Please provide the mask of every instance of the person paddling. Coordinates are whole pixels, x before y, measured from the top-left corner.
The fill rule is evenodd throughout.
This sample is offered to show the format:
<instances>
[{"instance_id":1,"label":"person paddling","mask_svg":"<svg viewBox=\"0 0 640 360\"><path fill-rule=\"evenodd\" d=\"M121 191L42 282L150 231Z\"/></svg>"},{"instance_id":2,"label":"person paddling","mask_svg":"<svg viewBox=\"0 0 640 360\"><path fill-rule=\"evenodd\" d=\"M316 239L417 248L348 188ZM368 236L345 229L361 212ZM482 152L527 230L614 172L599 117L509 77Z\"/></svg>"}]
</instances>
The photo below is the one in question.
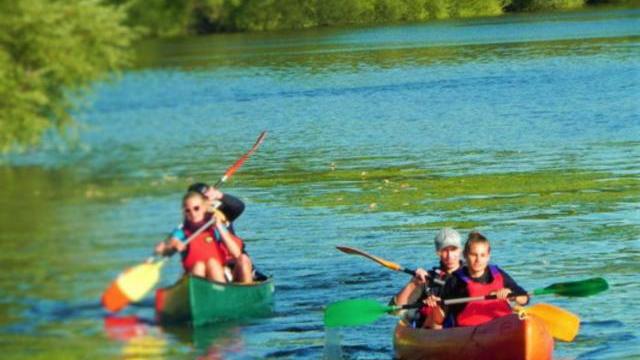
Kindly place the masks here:
<instances>
[{"instance_id":1,"label":"person paddling","mask_svg":"<svg viewBox=\"0 0 640 360\"><path fill-rule=\"evenodd\" d=\"M197 191L189 191L183 198L184 222L172 232L167 240L158 244L155 249L157 254L166 255L180 250L182 257L182 264L185 272L219 282L226 282L225 271L225 266L231 269L234 281L244 283L252 283L252 271L253 267L250 257L244 252L244 245L241 239L234 235L227 227L229 223L224 212L216 210L211 213L211 199ZM240 207L231 199L238 200L215 190L214 199L222 202L230 216L234 219L244 210L244 204ZM198 235L186 246L183 242L215 216L214 224Z\"/></svg>"},{"instance_id":2,"label":"person paddling","mask_svg":"<svg viewBox=\"0 0 640 360\"><path fill-rule=\"evenodd\" d=\"M418 268L414 277L397 294L392 301L392 305L403 305L423 301L432 295L438 296L446 279L450 277L452 273L462 266L461 259L461 239L460 235L456 230L447 227L440 230L436 235L434 239L435 249L440 261L439 265L427 271L422 268ZM442 318L442 314L438 311L434 311L435 308L424 305L414 316L414 323L415 327L433 328L441 328Z\"/></svg>"},{"instance_id":3,"label":"person paddling","mask_svg":"<svg viewBox=\"0 0 640 360\"><path fill-rule=\"evenodd\" d=\"M471 232L465 244L464 253L466 265L455 271L445 284L439 296L430 296L427 300L427 305L435 309L441 309L438 304L438 300L491 295L496 295L496 300L485 300L447 306L444 310L445 318L445 327L458 326L476 326L512 313L511 307L508 300L510 299L521 305L527 305L529 298L525 290L514 281L506 272L495 265L490 265L490 241L479 232Z\"/></svg>"},{"instance_id":4,"label":"person paddling","mask_svg":"<svg viewBox=\"0 0 640 360\"><path fill-rule=\"evenodd\" d=\"M213 209L215 208L221 211L225 216L229 223L229 230L235 234L233 227L233 223L243 212L245 208L245 204L239 199L229 194L224 193L212 186L200 182L192 184L188 187L187 192L198 192L205 196L208 202L207 205L208 209Z\"/></svg>"}]
</instances>

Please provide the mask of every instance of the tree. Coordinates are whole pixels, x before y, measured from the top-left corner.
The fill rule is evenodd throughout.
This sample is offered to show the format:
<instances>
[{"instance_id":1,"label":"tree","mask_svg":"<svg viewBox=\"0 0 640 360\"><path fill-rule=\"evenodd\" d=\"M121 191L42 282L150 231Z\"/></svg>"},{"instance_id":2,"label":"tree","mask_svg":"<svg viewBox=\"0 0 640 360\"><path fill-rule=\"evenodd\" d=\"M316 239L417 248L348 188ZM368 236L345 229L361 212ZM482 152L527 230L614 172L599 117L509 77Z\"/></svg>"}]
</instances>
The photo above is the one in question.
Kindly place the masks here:
<instances>
[{"instance_id":1,"label":"tree","mask_svg":"<svg viewBox=\"0 0 640 360\"><path fill-rule=\"evenodd\" d=\"M129 62L129 48L136 35L134 31L123 25L125 14L115 8L102 5L96 1L86 0L57 1L45 0L24 0L18 1L0 0L0 151L21 150L37 145L46 131L51 129L60 131L74 122L70 114L82 93L92 82L105 77Z\"/></svg>"}]
</instances>

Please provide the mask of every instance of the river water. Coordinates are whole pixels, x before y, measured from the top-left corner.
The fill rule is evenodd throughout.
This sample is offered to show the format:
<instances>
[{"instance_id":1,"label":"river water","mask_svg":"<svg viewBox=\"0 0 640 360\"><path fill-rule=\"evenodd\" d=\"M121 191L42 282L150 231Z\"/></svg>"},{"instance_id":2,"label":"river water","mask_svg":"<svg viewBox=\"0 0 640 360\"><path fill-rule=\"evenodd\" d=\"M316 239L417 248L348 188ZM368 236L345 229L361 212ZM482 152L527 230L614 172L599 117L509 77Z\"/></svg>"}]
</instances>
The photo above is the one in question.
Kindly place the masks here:
<instances>
[{"instance_id":1,"label":"river water","mask_svg":"<svg viewBox=\"0 0 640 360\"><path fill-rule=\"evenodd\" d=\"M353 246L408 267L435 265L432 238L439 227L452 225L464 233L476 228L492 239L492 259L527 289L603 275L612 287L607 292L586 298L540 297L532 301L558 305L581 316L581 331L573 343L556 343L556 359L627 359L640 357L640 288L638 274L640 255L640 10L608 10L506 17L365 28L345 28L263 34L234 34L144 43L136 67L115 80L97 83L84 107L75 114L82 124L70 136L70 146L53 139L41 151L4 158L0 171L0 263L0 351L4 359L124 358L128 359L257 358L305 358L392 359L392 315L369 325L326 333L322 323L323 306L342 299L373 298L385 303L408 279L366 259L337 252L335 245ZM235 224L258 267L276 278L276 306L270 318L196 329L159 327L155 322L151 297L113 317L100 308L98 297L118 272L147 258L153 246L180 220L179 198L189 182L197 180L214 182L251 145L262 129L270 133L262 146L223 189L245 200L248 209ZM181 273L175 257L164 270L161 285L171 284Z\"/></svg>"}]
</instances>

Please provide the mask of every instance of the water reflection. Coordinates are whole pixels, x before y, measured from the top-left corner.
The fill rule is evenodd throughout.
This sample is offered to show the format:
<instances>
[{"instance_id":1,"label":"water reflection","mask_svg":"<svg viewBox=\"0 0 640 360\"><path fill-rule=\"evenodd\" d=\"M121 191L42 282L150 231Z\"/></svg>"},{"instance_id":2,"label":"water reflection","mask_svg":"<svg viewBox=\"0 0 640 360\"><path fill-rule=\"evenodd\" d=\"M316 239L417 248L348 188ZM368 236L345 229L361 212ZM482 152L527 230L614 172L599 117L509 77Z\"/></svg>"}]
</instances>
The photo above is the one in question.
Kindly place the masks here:
<instances>
[{"instance_id":1,"label":"water reflection","mask_svg":"<svg viewBox=\"0 0 640 360\"><path fill-rule=\"evenodd\" d=\"M193 330L193 342L198 354L200 354L199 359L221 359L227 357L226 354L241 354L245 348L240 326L232 324L217 324L213 325L196 327Z\"/></svg>"},{"instance_id":2,"label":"water reflection","mask_svg":"<svg viewBox=\"0 0 640 360\"><path fill-rule=\"evenodd\" d=\"M160 328L153 326L150 322L133 315L128 316L108 316L104 318L104 330L109 339L122 343L120 354L127 359L165 359L166 357L168 343L165 336Z\"/></svg>"},{"instance_id":3,"label":"water reflection","mask_svg":"<svg viewBox=\"0 0 640 360\"><path fill-rule=\"evenodd\" d=\"M343 355L342 354L341 344L340 331L338 328L325 328L325 341L323 353L323 359L327 360L331 360L342 359Z\"/></svg>"},{"instance_id":4,"label":"water reflection","mask_svg":"<svg viewBox=\"0 0 640 360\"><path fill-rule=\"evenodd\" d=\"M219 323L214 325L194 327L188 326L175 326L167 327L158 325L153 321L133 315L119 316L111 315L104 318L104 331L108 338L123 344L120 355L128 359L168 359L172 358L170 347L188 346L192 348L198 359L222 359L242 353L244 349L244 344L240 323Z\"/></svg>"}]
</instances>

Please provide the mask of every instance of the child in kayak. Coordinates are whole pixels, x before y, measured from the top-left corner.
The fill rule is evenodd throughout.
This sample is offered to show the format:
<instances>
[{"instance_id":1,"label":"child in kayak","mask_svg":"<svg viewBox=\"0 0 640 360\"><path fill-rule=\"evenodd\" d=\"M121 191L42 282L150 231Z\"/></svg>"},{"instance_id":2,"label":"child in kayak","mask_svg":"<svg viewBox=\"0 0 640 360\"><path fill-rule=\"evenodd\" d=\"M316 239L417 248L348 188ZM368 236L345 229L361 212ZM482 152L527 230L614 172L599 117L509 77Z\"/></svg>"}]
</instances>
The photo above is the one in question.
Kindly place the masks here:
<instances>
[{"instance_id":1,"label":"child in kayak","mask_svg":"<svg viewBox=\"0 0 640 360\"><path fill-rule=\"evenodd\" d=\"M436 296L440 295L444 282L451 276L451 274L462 266L461 259L461 243L460 234L455 230L451 228L443 228L436 235L434 239L435 249L440 261L439 265L427 271L422 268L416 269L416 274L394 298L391 305L403 305L423 301L432 295ZM443 319L441 312L425 304L413 317L415 327L432 328L442 328L441 324Z\"/></svg>"},{"instance_id":2,"label":"child in kayak","mask_svg":"<svg viewBox=\"0 0 640 360\"><path fill-rule=\"evenodd\" d=\"M159 243L155 250L157 254L167 255L180 250L182 257L182 264L185 272L219 282L226 282L225 271L225 266L231 268L233 273L233 280L242 283L252 283L252 265L251 260L247 254L243 252L244 243L227 228L226 214L217 210L211 211L211 200L200 192L190 191L183 197L183 209L185 218L183 224L174 230L166 241ZM212 219L215 216L214 225L209 226L186 245L182 243ZM231 205L230 215L237 217L244 208L244 203L238 212L238 206ZM232 198L215 190L221 196L213 199L223 202Z\"/></svg>"},{"instance_id":3,"label":"child in kayak","mask_svg":"<svg viewBox=\"0 0 640 360\"><path fill-rule=\"evenodd\" d=\"M466 265L455 271L445 284L439 296L430 296L427 300L427 305L435 309L440 309L437 301L448 299L491 295L495 295L497 299L477 301L447 306L444 310L446 320L445 327L458 326L477 326L499 317L511 314L512 310L508 300L512 300L521 305L526 305L529 300L525 290L516 283L506 272L494 265L489 265L490 255L490 244L488 239L478 232L471 232L465 244L464 253Z\"/></svg>"}]
</instances>

